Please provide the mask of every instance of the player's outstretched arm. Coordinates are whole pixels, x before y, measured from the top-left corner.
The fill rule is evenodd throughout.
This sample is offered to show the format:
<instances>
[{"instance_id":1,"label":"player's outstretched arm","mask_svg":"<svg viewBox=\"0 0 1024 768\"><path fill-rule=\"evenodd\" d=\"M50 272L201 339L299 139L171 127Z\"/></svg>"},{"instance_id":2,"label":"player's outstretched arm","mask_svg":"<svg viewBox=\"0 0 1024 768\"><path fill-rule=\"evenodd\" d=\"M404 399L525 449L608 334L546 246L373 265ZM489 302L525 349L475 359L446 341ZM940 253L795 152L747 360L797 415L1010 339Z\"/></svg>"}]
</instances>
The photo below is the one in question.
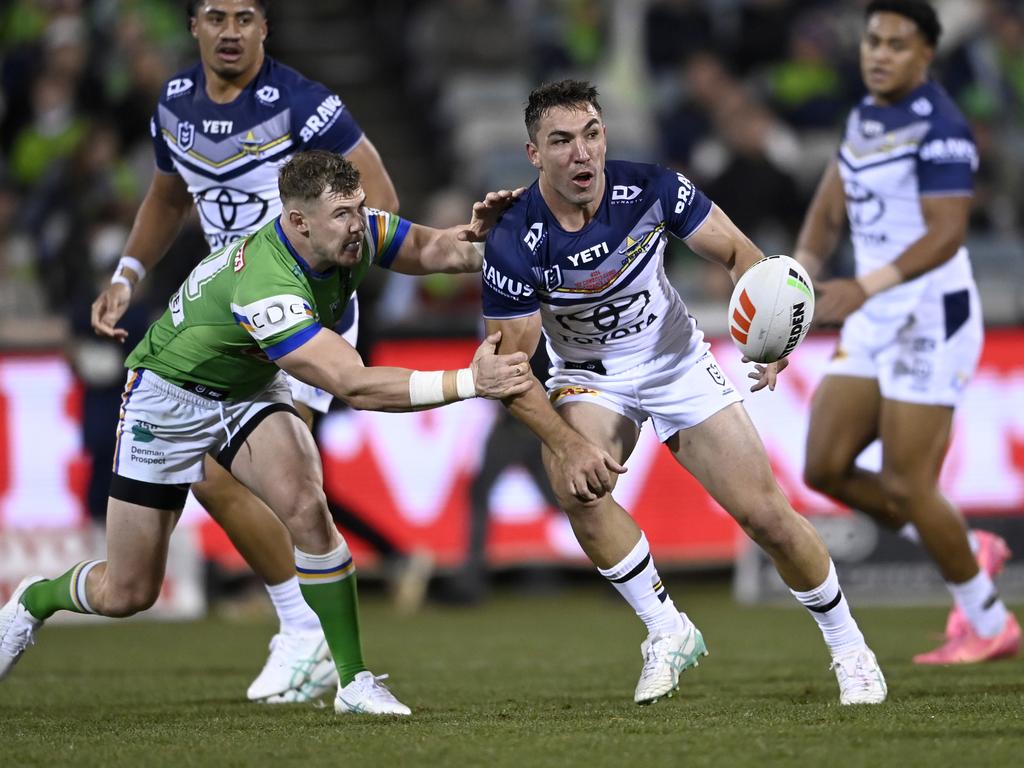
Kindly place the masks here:
<instances>
[{"instance_id":1,"label":"player's outstretched arm","mask_svg":"<svg viewBox=\"0 0 1024 768\"><path fill-rule=\"evenodd\" d=\"M355 349L337 334L322 328L316 335L297 349L275 360L282 369L301 380L325 390L357 409L395 412L419 410L477 397L500 399L520 394L528 388L531 378L528 358L522 353L497 355L496 350L501 334L492 334L479 346L468 368L448 371L416 371L395 367L365 366Z\"/></svg>"},{"instance_id":2,"label":"player's outstretched arm","mask_svg":"<svg viewBox=\"0 0 1024 768\"><path fill-rule=\"evenodd\" d=\"M617 462L607 453L584 438L561 417L551 404L540 382L531 374L527 390L503 400L511 414L531 429L542 441L555 459L556 469L551 479L556 495L573 496L584 502L594 501L614 489L614 475L625 473L626 468ZM513 351L529 355L535 351L540 335L541 325L539 312L526 317L507 320L486 320L488 333L501 333L500 351Z\"/></svg>"},{"instance_id":3,"label":"player's outstretched arm","mask_svg":"<svg viewBox=\"0 0 1024 768\"><path fill-rule=\"evenodd\" d=\"M501 190L487 194L483 200L474 204L470 223L442 230L421 225L413 224L391 266L391 270L407 274L418 275L438 273L460 273L480 271L482 264L482 252L476 244L484 242L488 232L496 224L502 213L509 208L522 193L524 188L513 190Z\"/></svg>"},{"instance_id":4,"label":"player's outstretched arm","mask_svg":"<svg viewBox=\"0 0 1024 768\"><path fill-rule=\"evenodd\" d=\"M157 264L172 244L192 206L193 201L181 176L157 171L136 216L125 246L124 256L111 282L92 304L91 323L96 335L124 342L128 332L115 326L128 308L134 287L144 276L146 272Z\"/></svg>"}]
</instances>

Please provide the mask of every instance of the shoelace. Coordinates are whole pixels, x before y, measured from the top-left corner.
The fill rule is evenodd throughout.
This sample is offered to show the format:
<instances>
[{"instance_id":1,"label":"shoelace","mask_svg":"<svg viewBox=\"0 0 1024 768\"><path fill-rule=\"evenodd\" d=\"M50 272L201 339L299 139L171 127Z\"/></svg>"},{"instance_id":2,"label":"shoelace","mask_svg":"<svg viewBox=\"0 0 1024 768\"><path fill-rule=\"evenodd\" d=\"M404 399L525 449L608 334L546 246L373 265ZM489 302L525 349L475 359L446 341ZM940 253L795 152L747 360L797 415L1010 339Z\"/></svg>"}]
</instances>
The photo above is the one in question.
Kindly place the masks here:
<instances>
[{"instance_id":1,"label":"shoelace","mask_svg":"<svg viewBox=\"0 0 1024 768\"><path fill-rule=\"evenodd\" d=\"M848 661L842 661L834 659L829 670L838 670L842 673L840 681L841 685L860 692L868 692L872 690L872 681L863 666L863 656L859 654Z\"/></svg>"},{"instance_id":2,"label":"shoelace","mask_svg":"<svg viewBox=\"0 0 1024 768\"><path fill-rule=\"evenodd\" d=\"M662 651L666 646L666 641L668 638L663 637L653 642L648 646L642 674L646 674L662 661Z\"/></svg>"}]
</instances>

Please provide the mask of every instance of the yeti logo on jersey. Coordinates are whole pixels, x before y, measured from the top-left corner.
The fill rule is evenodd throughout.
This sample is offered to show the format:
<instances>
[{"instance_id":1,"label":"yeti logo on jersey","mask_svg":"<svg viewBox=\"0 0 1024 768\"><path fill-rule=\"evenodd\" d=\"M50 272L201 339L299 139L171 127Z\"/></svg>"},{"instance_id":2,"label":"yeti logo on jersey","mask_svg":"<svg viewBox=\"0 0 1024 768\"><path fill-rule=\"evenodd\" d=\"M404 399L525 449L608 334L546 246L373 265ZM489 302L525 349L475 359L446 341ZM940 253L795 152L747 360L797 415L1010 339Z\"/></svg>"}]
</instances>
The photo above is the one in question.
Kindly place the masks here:
<instances>
[{"instance_id":1,"label":"yeti logo on jersey","mask_svg":"<svg viewBox=\"0 0 1024 768\"><path fill-rule=\"evenodd\" d=\"M645 321L641 317L650 302L650 294L646 290L630 295L617 297L609 301L578 312L556 316L559 323L568 333L585 336L601 336L597 343L603 343L611 338L618 338L638 332L652 320L653 316Z\"/></svg>"},{"instance_id":2,"label":"yeti logo on jersey","mask_svg":"<svg viewBox=\"0 0 1024 768\"><path fill-rule=\"evenodd\" d=\"M178 124L177 131L177 142L181 150L186 152L193 147L195 137L195 125L189 122L183 121Z\"/></svg>"},{"instance_id":3,"label":"yeti logo on jersey","mask_svg":"<svg viewBox=\"0 0 1024 768\"><path fill-rule=\"evenodd\" d=\"M203 120L203 132L209 134L230 134L233 129L233 121L227 120Z\"/></svg>"},{"instance_id":4,"label":"yeti logo on jersey","mask_svg":"<svg viewBox=\"0 0 1024 768\"><path fill-rule=\"evenodd\" d=\"M532 253L534 252L544 236L544 228L542 222L537 222L530 226L529 230L523 239L524 242Z\"/></svg>"},{"instance_id":5,"label":"yeti logo on jersey","mask_svg":"<svg viewBox=\"0 0 1024 768\"><path fill-rule=\"evenodd\" d=\"M630 185L616 185L612 187L612 194L611 199L613 203L622 202L630 202L636 199L643 191L641 187Z\"/></svg>"},{"instance_id":6,"label":"yeti logo on jersey","mask_svg":"<svg viewBox=\"0 0 1024 768\"><path fill-rule=\"evenodd\" d=\"M881 219L885 211L884 201L873 193L870 189L854 181L848 181L845 186L845 194L847 201L848 213L851 225L858 227L864 227L873 224Z\"/></svg>"},{"instance_id":7,"label":"yeti logo on jersey","mask_svg":"<svg viewBox=\"0 0 1024 768\"><path fill-rule=\"evenodd\" d=\"M321 134L332 125L340 114L343 107L340 97L332 94L321 102L313 114L308 117L300 132L301 142L309 142L314 135Z\"/></svg>"},{"instance_id":8,"label":"yeti logo on jersey","mask_svg":"<svg viewBox=\"0 0 1024 768\"><path fill-rule=\"evenodd\" d=\"M269 207L269 202L256 195L243 190L229 187L210 187L195 194L196 205L204 221L214 229L229 232L249 232L261 222Z\"/></svg>"},{"instance_id":9,"label":"yeti logo on jersey","mask_svg":"<svg viewBox=\"0 0 1024 768\"><path fill-rule=\"evenodd\" d=\"M280 92L276 87L265 85L257 90L255 94L258 100L265 104L270 105L279 100L280 96Z\"/></svg>"},{"instance_id":10,"label":"yeti logo on jersey","mask_svg":"<svg viewBox=\"0 0 1024 768\"><path fill-rule=\"evenodd\" d=\"M246 305L231 304L231 309L237 322L256 340L262 341L307 321L314 319L314 313L308 302L301 297L293 295L278 295L255 301Z\"/></svg>"},{"instance_id":11,"label":"yeti logo on jersey","mask_svg":"<svg viewBox=\"0 0 1024 768\"><path fill-rule=\"evenodd\" d=\"M181 78L179 79L173 79L168 82L166 92L167 99L173 99L189 91L193 86L193 81L188 78Z\"/></svg>"},{"instance_id":12,"label":"yeti logo on jersey","mask_svg":"<svg viewBox=\"0 0 1024 768\"><path fill-rule=\"evenodd\" d=\"M535 289L521 281L510 278L491 265L484 259L482 267L482 273L486 285L507 298L518 299L531 297Z\"/></svg>"}]
</instances>

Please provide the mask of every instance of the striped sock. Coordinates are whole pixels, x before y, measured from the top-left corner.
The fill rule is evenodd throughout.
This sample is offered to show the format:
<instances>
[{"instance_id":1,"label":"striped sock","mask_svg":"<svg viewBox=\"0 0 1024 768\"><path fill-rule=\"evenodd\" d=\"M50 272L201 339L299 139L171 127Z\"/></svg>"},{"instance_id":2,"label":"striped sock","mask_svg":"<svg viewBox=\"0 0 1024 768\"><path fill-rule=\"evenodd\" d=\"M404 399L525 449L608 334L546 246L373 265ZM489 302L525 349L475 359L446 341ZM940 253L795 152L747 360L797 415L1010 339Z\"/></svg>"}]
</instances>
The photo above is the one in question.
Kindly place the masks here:
<instances>
[{"instance_id":1,"label":"striped sock","mask_svg":"<svg viewBox=\"0 0 1024 768\"><path fill-rule=\"evenodd\" d=\"M856 622L853 618L847 601L840 588L834 565L830 558L828 575L825 581L817 588L804 592L791 591L798 601L807 608L817 623L833 656L865 646L865 640Z\"/></svg>"},{"instance_id":2,"label":"striped sock","mask_svg":"<svg viewBox=\"0 0 1024 768\"><path fill-rule=\"evenodd\" d=\"M106 561L92 560L81 562L62 575L54 579L38 582L29 587L23 595L21 601L30 614L37 619L46 620L60 609L82 614L94 614L86 595L86 582L89 572L97 565Z\"/></svg>"},{"instance_id":3,"label":"striped sock","mask_svg":"<svg viewBox=\"0 0 1024 768\"><path fill-rule=\"evenodd\" d=\"M313 555L295 549L296 567L300 589L305 600L318 617L336 665L342 685L346 685L353 680L356 674L366 670L361 649L355 565L346 542L342 539L341 545L331 552L321 555Z\"/></svg>"},{"instance_id":4,"label":"striped sock","mask_svg":"<svg viewBox=\"0 0 1024 768\"><path fill-rule=\"evenodd\" d=\"M685 630L685 625L656 570L646 536L642 532L638 542L622 561L608 569L598 569L600 574L610 581L617 591L623 596L646 626L651 634L661 634L679 632Z\"/></svg>"}]
</instances>

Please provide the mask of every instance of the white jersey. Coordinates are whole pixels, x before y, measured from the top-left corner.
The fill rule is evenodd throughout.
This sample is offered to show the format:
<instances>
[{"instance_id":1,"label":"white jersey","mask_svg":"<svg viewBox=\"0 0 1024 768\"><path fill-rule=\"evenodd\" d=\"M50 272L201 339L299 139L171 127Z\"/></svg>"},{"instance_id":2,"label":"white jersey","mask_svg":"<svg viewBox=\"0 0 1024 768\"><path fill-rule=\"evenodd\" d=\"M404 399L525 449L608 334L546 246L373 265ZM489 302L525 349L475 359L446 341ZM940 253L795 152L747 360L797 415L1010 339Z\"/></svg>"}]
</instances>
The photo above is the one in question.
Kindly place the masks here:
<instances>
[{"instance_id":1,"label":"white jersey","mask_svg":"<svg viewBox=\"0 0 1024 768\"><path fill-rule=\"evenodd\" d=\"M978 164L977 151L966 120L944 90L934 82L924 83L896 105L876 106L868 96L850 115L837 160L844 187L858 276L894 261L905 249L924 235L926 230L920 203L922 197L972 195L973 176ZM973 278L966 248L961 247L949 261L920 277L877 294L866 302L861 311L873 321L893 321L909 316L921 299L973 287Z\"/></svg>"}]
</instances>

